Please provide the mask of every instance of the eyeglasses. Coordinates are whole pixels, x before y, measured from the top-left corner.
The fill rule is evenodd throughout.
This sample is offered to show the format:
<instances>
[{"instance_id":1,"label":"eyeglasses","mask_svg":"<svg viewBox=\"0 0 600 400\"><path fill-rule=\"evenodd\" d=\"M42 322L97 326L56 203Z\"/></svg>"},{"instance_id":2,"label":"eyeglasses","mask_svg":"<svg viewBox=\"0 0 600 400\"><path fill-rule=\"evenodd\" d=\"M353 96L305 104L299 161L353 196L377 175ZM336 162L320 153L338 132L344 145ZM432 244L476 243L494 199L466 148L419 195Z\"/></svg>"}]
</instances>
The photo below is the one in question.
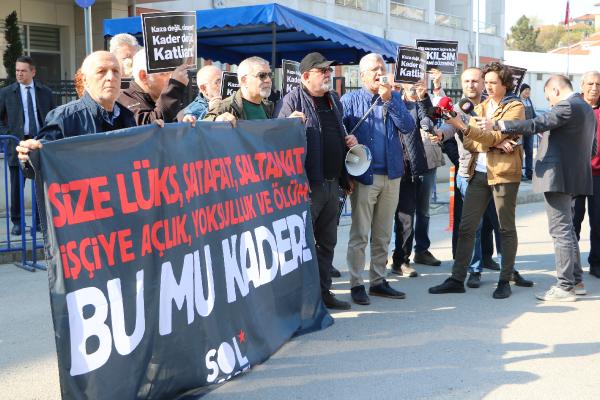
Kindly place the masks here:
<instances>
[{"instance_id":1,"label":"eyeglasses","mask_svg":"<svg viewBox=\"0 0 600 400\"><path fill-rule=\"evenodd\" d=\"M258 73L251 76L253 76L263 81L267 80L267 78L272 80L273 76L273 73L271 72L260 72Z\"/></svg>"},{"instance_id":2,"label":"eyeglasses","mask_svg":"<svg viewBox=\"0 0 600 400\"><path fill-rule=\"evenodd\" d=\"M316 72L320 72L322 74L331 73L333 72L333 68L329 67L326 67L322 68L315 68L311 71Z\"/></svg>"}]
</instances>

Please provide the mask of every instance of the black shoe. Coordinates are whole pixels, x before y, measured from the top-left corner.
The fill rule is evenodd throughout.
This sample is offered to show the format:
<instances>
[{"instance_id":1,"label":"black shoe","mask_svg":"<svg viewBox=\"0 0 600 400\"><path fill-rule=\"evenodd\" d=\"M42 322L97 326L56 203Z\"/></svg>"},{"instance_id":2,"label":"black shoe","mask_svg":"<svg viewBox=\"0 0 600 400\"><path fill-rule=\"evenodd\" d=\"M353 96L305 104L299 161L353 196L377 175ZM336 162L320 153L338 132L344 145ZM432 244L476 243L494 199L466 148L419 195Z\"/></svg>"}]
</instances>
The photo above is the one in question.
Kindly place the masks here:
<instances>
[{"instance_id":1,"label":"black shoe","mask_svg":"<svg viewBox=\"0 0 600 400\"><path fill-rule=\"evenodd\" d=\"M348 310L351 308L351 304L348 302L343 301L336 299L334 294L329 291L322 293L322 298L324 303L327 308L331 309L344 310Z\"/></svg>"},{"instance_id":2,"label":"black shoe","mask_svg":"<svg viewBox=\"0 0 600 400\"><path fill-rule=\"evenodd\" d=\"M534 285L533 281L527 280L522 277L516 269L513 273L512 278L511 280L514 281L516 286L523 287L531 287Z\"/></svg>"},{"instance_id":3,"label":"black shoe","mask_svg":"<svg viewBox=\"0 0 600 400\"><path fill-rule=\"evenodd\" d=\"M526 181L531 181L532 179L533 178L524 175L521 177L521 181L525 182Z\"/></svg>"},{"instance_id":4,"label":"black shoe","mask_svg":"<svg viewBox=\"0 0 600 400\"><path fill-rule=\"evenodd\" d=\"M362 305L368 305L370 304L370 300L366 292L364 285L360 285L351 288L351 297L353 301L357 304Z\"/></svg>"},{"instance_id":5,"label":"black shoe","mask_svg":"<svg viewBox=\"0 0 600 400\"><path fill-rule=\"evenodd\" d=\"M432 266L437 266L441 265L441 261L435 258L430 252L426 250L426 251L419 253L415 253L413 260L415 263Z\"/></svg>"},{"instance_id":6,"label":"black shoe","mask_svg":"<svg viewBox=\"0 0 600 400\"><path fill-rule=\"evenodd\" d=\"M493 298L498 299L502 299L510 297L511 293L510 283L509 282L504 280L500 280L498 283L496 290L493 293Z\"/></svg>"},{"instance_id":7,"label":"black shoe","mask_svg":"<svg viewBox=\"0 0 600 400\"><path fill-rule=\"evenodd\" d=\"M500 271L501 268L499 264L490 257L488 258L483 258L481 261L482 267L487 269L496 271Z\"/></svg>"},{"instance_id":8,"label":"black shoe","mask_svg":"<svg viewBox=\"0 0 600 400\"><path fill-rule=\"evenodd\" d=\"M453 278L447 278L442 284L429 288L429 293L434 294L459 293L465 293L465 289L463 283Z\"/></svg>"},{"instance_id":9,"label":"black shoe","mask_svg":"<svg viewBox=\"0 0 600 400\"><path fill-rule=\"evenodd\" d=\"M481 273L477 272L474 272L470 274L467 282L467 286L470 288L479 288L481 283Z\"/></svg>"},{"instance_id":10,"label":"black shoe","mask_svg":"<svg viewBox=\"0 0 600 400\"><path fill-rule=\"evenodd\" d=\"M20 225L16 224L12 227L11 231L11 235L17 236L22 234L20 233L22 233Z\"/></svg>"},{"instance_id":11,"label":"black shoe","mask_svg":"<svg viewBox=\"0 0 600 400\"><path fill-rule=\"evenodd\" d=\"M398 291L391 287L387 281L383 279L383 282L379 284L374 286L370 286L369 291L369 295L377 296L395 299L403 299L406 297L405 293Z\"/></svg>"},{"instance_id":12,"label":"black shoe","mask_svg":"<svg viewBox=\"0 0 600 400\"><path fill-rule=\"evenodd\" d=\"M589 274L596 277L596 278L600 278L600 267L595 267L597 268L590 267Z\"/></svg>"},{"instance_id":13,"label":"black shoe","mask_svg":"<svg viewBox=\"0 0 600 400\"><path fill-rule=\"evenodd\" d=\"M391 272L396 275L410 277L408 278L418 277L418 275L417 271L413 268L412 268L408 262L406 262L399 265L397 263L393 263L391 268Z\"/></svg>"},{"instance_id":14,"label":"black shoe","mask_svg":"<svg viewBox=\"0 0 600 400\"><path fill-rule=\"evenodd\" d=\"M337 278L341 277L341 272L334 267L332 265L330 268L330 276L333 278Z\"/></svg>"},{"instance_id":15,"label":"black shoe","mask_svg":"<svg viewBox=\"0 0 600 400\"><path fill-rule=\"evenodd\" d=\"M36 231L38 232L42 232L42 229L40 224L39 224L37 225L36 226Z\"/></svg>"}]
</instances>

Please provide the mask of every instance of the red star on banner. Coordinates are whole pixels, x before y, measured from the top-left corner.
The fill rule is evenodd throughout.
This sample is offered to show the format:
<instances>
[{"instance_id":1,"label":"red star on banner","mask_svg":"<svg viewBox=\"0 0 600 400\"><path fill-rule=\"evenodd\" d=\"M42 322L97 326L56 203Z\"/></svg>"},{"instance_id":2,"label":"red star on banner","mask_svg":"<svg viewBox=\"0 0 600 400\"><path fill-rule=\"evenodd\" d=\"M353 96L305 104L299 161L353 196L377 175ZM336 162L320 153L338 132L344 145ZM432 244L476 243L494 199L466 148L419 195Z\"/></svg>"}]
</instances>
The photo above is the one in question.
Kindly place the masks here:
<instances>
[{"instance_id":1,"label":"red star on banner","mask_svg":"<svg viewBox=\"0 0 600 400\"><path fill-rule=\"evenodd\" d=\"M245 332L242 330L239 331L241 332L237 335L239 338L240 343L246 342L245 341Z\"/></svg>"}]
</instances>

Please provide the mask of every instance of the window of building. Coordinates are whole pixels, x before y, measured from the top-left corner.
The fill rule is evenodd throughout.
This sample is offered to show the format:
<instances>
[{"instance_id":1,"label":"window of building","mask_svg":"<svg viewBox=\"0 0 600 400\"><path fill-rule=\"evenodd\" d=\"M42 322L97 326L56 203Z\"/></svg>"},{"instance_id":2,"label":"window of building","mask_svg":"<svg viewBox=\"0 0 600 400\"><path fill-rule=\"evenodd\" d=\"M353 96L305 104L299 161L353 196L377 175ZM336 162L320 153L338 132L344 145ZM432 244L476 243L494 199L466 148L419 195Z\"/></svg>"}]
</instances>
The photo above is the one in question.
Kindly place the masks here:
<instances>
[{"instance_id":1,"label":"window of building","mask_svg":"<svg viewBox=\"0 0 600 400\"><path fill-rule=\"evenodd\" d=\"M421 21L425 21L427 16L427 10L416 6L411 4L405 0L390 0L390 14L404 18L416 20Z\"/></svg>"},{"instance_id":2,"label":"window of building","mask_svg":"<svg viewBox=\"0 0 600 400\"><path fill-rule=\"evenodd\" d=\"M335 0L335 4L341 6L354 8L362 10L370 11L375 12L382 12L381 7L381 2L378 0Z\"/></svg>"},{"instance_id":3,"label":"window of building","mask_svg":"<svg viewBox=\"0 0 600 400\"><path fill-rule=\"evenodd\" d=\"M541 81L543 80L543 74L541 73L537 73L536 76L536 80Z\"/></svg>"}]
</instances>

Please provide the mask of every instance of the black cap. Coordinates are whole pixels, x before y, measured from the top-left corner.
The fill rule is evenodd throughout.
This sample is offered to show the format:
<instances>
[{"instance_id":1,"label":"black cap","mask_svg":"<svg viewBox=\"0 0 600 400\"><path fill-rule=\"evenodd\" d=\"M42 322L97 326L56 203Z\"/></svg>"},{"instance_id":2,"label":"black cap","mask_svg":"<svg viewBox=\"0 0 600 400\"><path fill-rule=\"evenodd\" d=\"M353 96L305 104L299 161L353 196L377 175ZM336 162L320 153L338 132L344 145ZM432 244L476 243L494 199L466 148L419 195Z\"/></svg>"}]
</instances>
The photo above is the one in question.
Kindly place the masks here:
<instances>
[{"instance_id":1,"label":"black cap","mask_svg":"<svg viewBox=\"0 0 600 400\"><path fill-rule=\"evenodd\" d=\"M523 92L526 89L531 89L529 85L525 83L524 83L520 86L519 90L519 94Z\"/></svg>"},{"instance_id":2,"label":"black cap","mask_svg":"<svg viewBox=\"0 0 600 400\"><path fill-rule=\"evenodd\" d=\"M335 61L329 61L321 54L317 52L313 52L305 56L302 60L300 64L300 72L303 73L310 70L314 68L324 68L328 67L332 65L336 65L338 63Z\"/></svg>"}]
</instances>

